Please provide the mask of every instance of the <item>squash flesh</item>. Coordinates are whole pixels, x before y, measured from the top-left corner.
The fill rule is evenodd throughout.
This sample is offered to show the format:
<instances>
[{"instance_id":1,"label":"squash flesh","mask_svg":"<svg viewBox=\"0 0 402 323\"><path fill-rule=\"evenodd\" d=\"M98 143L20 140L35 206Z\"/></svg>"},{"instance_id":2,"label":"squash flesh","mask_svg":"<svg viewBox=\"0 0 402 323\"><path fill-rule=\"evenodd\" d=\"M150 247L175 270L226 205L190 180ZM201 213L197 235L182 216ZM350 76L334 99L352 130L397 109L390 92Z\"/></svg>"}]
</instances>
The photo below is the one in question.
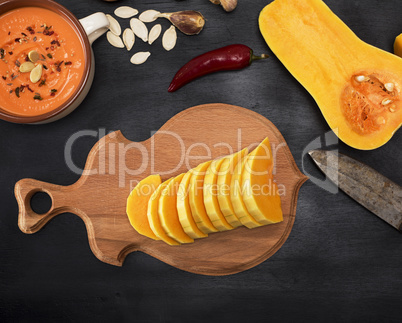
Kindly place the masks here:
<instances>
[{"instance_id":1,"label":"squash flesh","mask_svg":"<svg viewBox=\"0 0 402 323\"><path fill-rule=\"evenodd\" d=\"M151 228L147 216L148 202L151 197L153 193L161 183L161 179L160 175L151 175L140 181L132 191L129 196L127 200L127 206L126 210L130 223L137 232L152 239L156 240L160 240L154 233Z\"/></svg>"},{"instance_id":2,"label":"squash flesh","mask_svg":"<svg viewBox=\"0 0 402 323\"><path fill-rule=\"evenodd\" d=\"M193 217L191 210L189 199L189 187L193 169L184 175L180 183L177 195L177 210L180 222L183 228L187 235L194 239L199 238L207 237L208 235L200 230L197 225Z\"/></svg>"},{"instance_id":3,"label":"squash flesh","mask_svg":"<svg viewBox=\"0 0 402 323\"><path fill-rule=\"evenodd\" d=\"M242 178L241 180L242 175L248 156L248 155L241 159L238 163L234 171L231 182L231 188L230 195L233 208L237 217L241 223L249 229L258 227L262 225L249 213L245 204L242 197L243 193L241 188Z\"/></svg>"},{"instance_id":4,"label":"squash flesh","mask_svg":"<svg viewBox=\"0 0 402 323\"><path fill-rule=\"evenodd\" d=\"M402 105L400 99L400 95L402 83L402 59L365 43L358 38L321 0L275 0L264 8L261 13L259 19L260 30L270 48L292 74L310 93L316 101L329 125L343 142L355 148L362 149L373 149L385 144L402 124ZM354 82L355 77L361 75L369 76L377 75L383 84L391 82L395 84L396 92L393 111L388 106L384 106L378 101L368 103L364 100L358 100L352 109L353 113L347 113L351 90L360 91ZM373 90L378 94L382 91L378 86ZM361 95L365 94L364 90Z\"/></svg>"},{"instance_id":5,"label":"squash flesh","mask_svg":"<svg viewBox=\"0 0 402 323\"><path fill-rule=\"evenodd\" d=\"M199 165L195 168L192 176L190 182L189 195L189 199L191 211L195 221L200 230L206 233L210 233L219 231L212 223L207 214L204 203L203 196L203 189L204 179L205 173L212 161L208 161Z\"/></svg>"},{"instance_id":6,"label":"squash flesh","mask_svg":"<svg viewBox=\"0 0 402 323\"><path fill-rule=\"evenodd\" d=\"M218 198L219 206L225 218L233 227L237 227L242 226L242 224L237 217L234 210L230 197L230 188L232 176L237 165L239 161L245 157L248 153L248 149L246 148L226 158L225 158L219 170L219 173L217 181L219 191Z\"/></svg>"},{"instance_id":7,"label":"squash flesh","mask_svg":"<svg viewBox=\"0 0 402 323\"><path fill-rule=\"evenodd\" d=\"M274 163L270 144L268 138L265 138L256 149L249 154L242 175L242 187L244 191L243 200L249 213L259 222L263 224L268 224L277 223L283 221L283 218L281 206L281 201L276 183L273 180L273 174L272 174Z\"/></svg>"},{"instance_id":8,"label":"squash flesh","mask_svg":"<svg viewBox=\"0 0 402 323\"><path fill-rule=\"evenodd\" d=\"M159 186L154 192L148 202L147 219L148 217L149 224L152 230L157 237L162 240L166 243L170 245L179 245L180 243L174 239L167 235L162 226L160 220L158 212L158 208L160 197L162 192L169 183L173 178L171 178L159 185Z\"/></svg>"},{"instance_id":9,"label":"squash flesh","mask_svg":"<svg viewBox=\"0 0 402 323\"><path fill-rule=\"evenodd\" d=\"M394 44L394 54L400 57L402 57L402 33L396 37Z\"/></svg>"},{"instance_id":10,"label":"squash flesh","mask_svg":"<svg viewBox=\"0 0 402 323\"><path fill-rule=\"evenodd\" d=\"M229 224L219 207L218 196L217 181L220 167L224 160L223 158L219 160L214 160L210 165L207 170L204 178L203 193L204 203L207 214L211 221L214 226L220 231L232 230L234 227Z\"/></svg>"},{"instance_id":11,"label":"squash flesh","mask_svg":"<svg viewBox=\"0 0 402 323\"><path fill-rule=\"evenodd\" d=\"M179 220L177 209L177 194L179 186L184 174L180 174L171 180L166 186L163 190L159 199L158 208L159 219L162 226L167 235L180 243L191 243L195 241L187 235L183 229Z\"/></svg>"}]
</instances>

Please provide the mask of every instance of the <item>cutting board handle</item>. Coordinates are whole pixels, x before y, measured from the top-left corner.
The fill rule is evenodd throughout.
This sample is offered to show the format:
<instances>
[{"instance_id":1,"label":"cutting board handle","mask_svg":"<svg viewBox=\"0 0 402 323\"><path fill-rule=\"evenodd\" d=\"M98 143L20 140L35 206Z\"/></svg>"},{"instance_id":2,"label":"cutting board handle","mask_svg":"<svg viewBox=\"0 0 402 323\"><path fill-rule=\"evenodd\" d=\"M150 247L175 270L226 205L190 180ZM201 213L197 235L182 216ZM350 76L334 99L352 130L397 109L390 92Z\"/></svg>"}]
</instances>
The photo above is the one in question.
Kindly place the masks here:
<instances>
[{"instance_id":1,"label":"cutting board handle","mask_svg":"<svg viewBox=\"0 0 402 323\"><path fill-rule=\"evenodd\" d=\"M28 178L29 179L23 179L17 182L15 186L15 194L19 207L18 226L25 233L34 233L38 231L55 216L62 213L69 212L80 213L79 211L67 206L67 201L66 199L68 195L66 191L67 187L48 183ZM52 202L50 210L43 214L39 214L34 211L31 206L31 199L37 192L43 192L49 195Z\"/></svg>"}]
</instances>

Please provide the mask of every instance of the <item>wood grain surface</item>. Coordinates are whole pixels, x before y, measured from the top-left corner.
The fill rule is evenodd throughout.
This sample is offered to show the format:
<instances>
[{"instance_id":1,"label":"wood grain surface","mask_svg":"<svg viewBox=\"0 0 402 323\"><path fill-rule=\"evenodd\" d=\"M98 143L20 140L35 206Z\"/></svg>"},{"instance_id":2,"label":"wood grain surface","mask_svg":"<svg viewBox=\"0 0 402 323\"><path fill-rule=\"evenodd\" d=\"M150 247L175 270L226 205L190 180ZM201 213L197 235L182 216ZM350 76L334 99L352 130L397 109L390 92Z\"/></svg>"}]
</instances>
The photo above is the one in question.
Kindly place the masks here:
<instances>
[{"instance_id":1,"label":"wood grain surface","mask_svg":"<svg viewBox=\"0 0 402 323\"><path fill-rule=\"evenodd\" d=\"M107 263L121 266L127 254L134 251L142 251L175 267L198 274L221 275L236 273L254 266L267 259L279 249L286 240L294 223L298 191L303 182L307 179L298 169L282 135L270 121L255 112L239 107L222 104L209 104L194 107L186 110L173 117L151 138L141 143L135 143L128 140L119 131L110 133L96 144L89 154L83 175L77 182L69 186L56 185L29 179L22 179L15 185L15 194L20 208L18 224L21 230L26 233L33 233L39 230L51 219L60 213L71 212L81 217L85 223L91 248L96 257ZM187 171L206 159L211 159L230 154L246 147L253 148L266 137L269 137L273 151L275 166L274 172L276 181L283 194L281 202L284 216L283 222L250 230L244 227L221 233L210 234L208 238L197 240L193 243L179 246L170 246L161 241L155 241L139 234L130 226L125 210L127 197L136 183L152 173L161 173L163 180ZM52 207L47 213L40 215L35 213L30 206L31 196L40 191L48 193L52 200Z\"/></svg>"}]
</instances>

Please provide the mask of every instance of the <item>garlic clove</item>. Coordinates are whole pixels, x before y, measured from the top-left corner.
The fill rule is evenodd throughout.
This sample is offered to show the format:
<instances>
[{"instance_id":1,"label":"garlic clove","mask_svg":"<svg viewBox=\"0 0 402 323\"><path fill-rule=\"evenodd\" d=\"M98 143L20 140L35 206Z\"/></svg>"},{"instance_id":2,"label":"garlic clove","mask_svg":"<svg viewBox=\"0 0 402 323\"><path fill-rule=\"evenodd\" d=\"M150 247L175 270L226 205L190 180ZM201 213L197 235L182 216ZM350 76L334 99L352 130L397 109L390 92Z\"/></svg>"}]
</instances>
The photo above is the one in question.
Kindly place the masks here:
<instances>
[{"instance_id":1,"label":"garlic clove","mask_svg":"<svg viewBox=\"0 0 402 323\"><path fill-rule=\"evenodd\" d=\"M140 38L145 42L149 41L148 40L148 30L146 26L142 21L137 18L132 18L130 21L130 26L136 36Z\"/></svg>"},{"instance_id":2,"label":"garlic clove","mask_svg":"<svg viewBox=\"0 0 402 323\"><path fill-rule=\"evenodd\" d=\"M200 12L191 10L181 11L170 13L162 13L158 14L158 17L162 17L168 19L178 29L182 32L187 35L192 35L199 34L203 28L205 24L205 19Z\"/></svg>"},{"instance_id":3,"label":"garlic clove","mask_svg":"<svg viewBox=\"0 0 402 323\"><path fill-rule=\"evenodd\" d=\"M126 28L123 33L123 42L129 52L131 50L135 42L135 37L134 33L131 28Z\"/></svg>"},{"instance_id":4,"label":"garlic clove","mask_svg":"<svg viewBox=\"0 0 402 323\"><path fill-rule=\"evenodd\" d=\"M114 35L119 36L121 35L121 29L120 25L116 19L110 15L108 14L106 14L106 16L109 21L109 29Z\"/></svg>"},{"instance_id":5,"label":"garlic clove","mask_svg":"<svg viewBox=\"0 0 402 323\"><path fill-rule=\"evenodd\" d=\"M150 52L138 52L132 56L130 60L131 63L137 65L143 64L148 59L151 54Z\"/></svg>"},{"instance_id":6,"label":"garlic clove","mask_svg":"<svg viewBox=\"0 0 402 323\"><path fill-rule=\"evenodd\" d=\"M169 51L174 48L176 44L177 38L176 28L173 26L170 27L170 28L166 30L163 36L162 41L163 48L167 51Z\"/></svg>"},{"instance_id":7,"label":"garlic clove","mask_svg":"<svg viewBox=\"0 0 402 323\"><path fill-rule=\"evenodd\" d=\"M110 31L106 33L106 35L108 42L113 46L119 48L124 48L124 44L121 38Z\"/></svg>"},{"instance_id":8,"label":"garlic clove","mask_svg":"<svg viewBox=\"0 0 402 323\"><path fill-rule=\"evenodd\" d=\"M140 14L139 19L142 21L147 23L155 21L160 13L161 12L154 10L147 10Z\"/></svg>"},{"instance_id":9,"label":"garlic clove","mask_svg":"<svg viewBox=\"0 0 402 323\"><path fill-rule=\"evenodd\" d=\"M160 36L162 29L161 25L159 24L157 24L153 26L149 33L149 37L148 42L150 45Z\"/></svg>"},{"instance_id":10,"label":"garlic clove","mask_svg":"<svg viewBox=\"0 0 402 323\"><path fill-rule=\"evenodd\" d=\"M114 12L114 13L117 17L124 18L130 18L138 14L138 10L128 6L120 6L122 7L118 7Z\"/></svg>"},{"instance_id":11,"label":"garlic clove","mask_svg":"<svg viewBox=\"0 0 402 323\"><path fill-rule=\"evenodd\" d=\"M230 12L234 10L237 6L237 0L210 0L210 2L211 2L218 5L220 4L222 6L225 11Z\"/></svg>"}]
</instances>

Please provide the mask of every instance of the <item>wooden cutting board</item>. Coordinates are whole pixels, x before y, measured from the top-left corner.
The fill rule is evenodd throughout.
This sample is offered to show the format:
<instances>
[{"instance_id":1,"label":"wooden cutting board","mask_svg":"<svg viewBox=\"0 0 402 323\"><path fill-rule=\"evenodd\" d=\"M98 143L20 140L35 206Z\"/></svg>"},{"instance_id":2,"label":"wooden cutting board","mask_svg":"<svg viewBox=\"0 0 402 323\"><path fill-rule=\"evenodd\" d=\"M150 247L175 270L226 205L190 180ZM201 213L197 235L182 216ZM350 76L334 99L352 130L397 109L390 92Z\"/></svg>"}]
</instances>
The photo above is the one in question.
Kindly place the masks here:
<instances>
[{"instance_id":1,"label":"wooden cutting board","mask_svg":"<svg viewBox=\"0 0 402 323\"><path fill-rule=\"evenodd\" d=\"M162 128L146 141L140 142L132 142L125 138L120 131L112 132L97 142L90 152L81 178L75 183L69 186L61 186L30 179L23 179L16 183L15 194L19 207L18 225L24 233L34 233L41 229L47 222L58 214L69 212L80 216L85 223L91 249L96 257L106 263L121 266L126 256L133 251L141 251L173 266L194 273L209 275L225 275L239 272L255 266L270 257L283 245L291 231L295 218L298 190L307 178L298 169L284 139L278 130L269 120L254 112L240 107L222 104L208 104L190 108L172 117ZM196 240L195 243L178 246L170 246L163 242L150 239L139 234L132 228L126 214L126 200L131 190L137 182L152 173L160 173L163 180L187 171L204 161L232 153L246 147L253 148L268 135L275 157L275 178L282 193L283 222L254 229L240 228L228 232L210 234L208 238ZM45 192L52 198L52 208L45 214L35 214L30 205L30 199L37 192Z\"/></svg>"}]
</instances>

